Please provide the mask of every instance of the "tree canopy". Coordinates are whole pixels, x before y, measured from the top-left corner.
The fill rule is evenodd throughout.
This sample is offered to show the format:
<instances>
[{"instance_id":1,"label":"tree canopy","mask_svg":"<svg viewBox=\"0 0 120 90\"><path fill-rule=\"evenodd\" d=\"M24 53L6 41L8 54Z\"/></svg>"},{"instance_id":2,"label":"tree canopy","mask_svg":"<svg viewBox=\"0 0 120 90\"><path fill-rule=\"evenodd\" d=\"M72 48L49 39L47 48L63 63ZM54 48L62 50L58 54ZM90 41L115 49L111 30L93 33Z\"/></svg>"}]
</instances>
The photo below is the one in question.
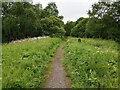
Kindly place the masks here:
<instances>
[{"instance_id":1,"label":"tree canopy","mask_svg":"<svg viewBox=\"0 0 120 90\"><path fill-rule=\"evenodd\" d=\"M93 4L91 9L88 12L89 17L88 18L80 17L78 20L74 21L68 21L65 25L64 22L61 20L63 20L63 16L59 16L59 11L55 2L50 2L44 9L41 4L34 4L27 2L2 2L2 33L3 42L9 42L13 40L25 38L32 37L42 36L45 35L53 37L58 37L71 36L84 38L83 37L93 38L112 39L116 41L120 41L120 1L118 2L100 2Z\"/></svg>"},{"instance_id":2,"label":"tree canopy","mask_svg":"<svg viewBox=\"0 0 120 90\"><path fill-rule=\"evenodd\" d=\"M120 2L99 2L97 3L92 5L92 10L89 10L88 14L90 18L87 24L86 28L86 32L90 34L89 35L93 37L97 37L109 39L119 40L120 38L120 16L119 18L120 14Z\"/></svg>"},{"instance_id":3,"label":"tree canopy","mask_svg":"<svg viewBox=\"0 0 120 90\"><path fill-rule=\"evenodd\" d=\"M59 14L56 4L53 2L50 3L44 8L43 9L41 4L37 4L33 5L32 3L26 2L3 2L2 5L2 23L3 27L2 28L3 32L2 39L3 37L3 42L8 42L13 40L25 38L32 37L42 36L45 35L63 37L65 32L64 28L64 24L62 20L63 18L63 16L58 16L58 12Z\"/></svg>"}]
</instances>

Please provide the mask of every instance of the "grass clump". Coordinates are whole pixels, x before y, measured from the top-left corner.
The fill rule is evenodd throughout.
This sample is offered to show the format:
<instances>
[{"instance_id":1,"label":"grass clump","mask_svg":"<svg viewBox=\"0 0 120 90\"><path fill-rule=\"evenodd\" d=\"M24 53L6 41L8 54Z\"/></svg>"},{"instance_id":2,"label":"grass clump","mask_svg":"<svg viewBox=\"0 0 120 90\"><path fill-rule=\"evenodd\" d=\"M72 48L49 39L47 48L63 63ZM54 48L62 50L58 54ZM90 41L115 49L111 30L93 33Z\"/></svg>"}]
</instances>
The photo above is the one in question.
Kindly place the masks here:
<instances>
[{"instance_id":1,"label":"grass clump","mask_svg":"<svg viewBox=\"0 0 120 90\"><path fill-rule=\"evenodd\" d=\"M77 38L69 38L64 48L64 53L65 57L64 64L66 69L67 75L70 78L71 82L73 88L118 88L118 50L117 43L116 43L113 41L109 40L91 39L87 39L83 38L81 43L79 43Z\"/></svg>"},{"instance_id":2,"label":"grass clump","mask_svg":"<svg viewBox=\"0 0 120 90\"><path fill-rule=\"evenodd\" d=\"M44 38L46 39L41 39L30 41L26 41L15 43L4 44L2 47L2 87L5 88L35 88L42 87L42 84L45 79L45 73L48 67L50 62L51 62L51 58L53 57L55 52L61 41L61 39L55 38Z\"/></svg>"}]
</instances>

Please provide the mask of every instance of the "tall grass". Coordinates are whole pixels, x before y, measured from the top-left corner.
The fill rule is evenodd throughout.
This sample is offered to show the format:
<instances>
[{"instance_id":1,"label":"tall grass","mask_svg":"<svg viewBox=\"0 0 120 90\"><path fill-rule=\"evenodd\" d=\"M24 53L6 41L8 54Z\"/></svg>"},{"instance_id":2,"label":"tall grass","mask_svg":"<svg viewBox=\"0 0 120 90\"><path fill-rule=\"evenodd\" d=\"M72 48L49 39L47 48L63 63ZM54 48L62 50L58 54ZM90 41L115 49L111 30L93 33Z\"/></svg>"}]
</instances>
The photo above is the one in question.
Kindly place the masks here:
<instances>
[{"instance_id":1,"label":"tall grass","mask_svg":"<svg viewBox=\"0 0 120 90\"><path fill-rule=\"evenodd\" d=\"M26 41L14 43L4 44L2 47L2 72L2 87L5 88L35 88L42 87L42 84L46 76L45 77L45 73L48 67L50 62L51 62L51 58L53 57L57 47L58 47L61 41L61 39L55 38L44 38L46 39L42 39L30 41Z\"/></svg>"},{"instance_id":2,"label":"tall grass","mask_svg":"<svg viewBox=\"0 0 120 90\"><path fill-rule=\"evenodd\" d=\"M77 40L77 38L69 38L64 48L64 53L65 57L64 64L66 69L67 75L71 81L72 87L75 88L118 88L118 46L117 48L118 44L113 41L109 40L91 39L82 39L82 41L80 44Z\"/></svg>"}]
</instances>

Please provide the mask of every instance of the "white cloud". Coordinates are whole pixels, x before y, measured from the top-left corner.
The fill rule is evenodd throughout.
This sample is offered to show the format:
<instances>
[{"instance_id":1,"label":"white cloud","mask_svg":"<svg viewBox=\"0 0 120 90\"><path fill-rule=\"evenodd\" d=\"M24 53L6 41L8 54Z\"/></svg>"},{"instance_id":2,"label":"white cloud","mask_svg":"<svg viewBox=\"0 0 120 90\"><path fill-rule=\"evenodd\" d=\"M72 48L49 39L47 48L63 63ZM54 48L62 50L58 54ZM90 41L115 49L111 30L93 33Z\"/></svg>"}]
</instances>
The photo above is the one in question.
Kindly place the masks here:
<instances>
[{"instance_id":1,"label":"white cloud","mask_svg":"<svg viewBox=\"0 0 120 90\"><path fill-rule=\"evenodd\" d=\"M87 17L88 15L87 16L87 11L90 9L92 4L99 1L100 0L33 0L34 3L38 3L39 1L40 5L41 3L43 7L48 6L46 5L50 2L55 2L58 8L59 12L59 14L64 16L64 22L68 21L69 20L75 21L76 20L80 17Z\"/></svg>"}]
</instances>

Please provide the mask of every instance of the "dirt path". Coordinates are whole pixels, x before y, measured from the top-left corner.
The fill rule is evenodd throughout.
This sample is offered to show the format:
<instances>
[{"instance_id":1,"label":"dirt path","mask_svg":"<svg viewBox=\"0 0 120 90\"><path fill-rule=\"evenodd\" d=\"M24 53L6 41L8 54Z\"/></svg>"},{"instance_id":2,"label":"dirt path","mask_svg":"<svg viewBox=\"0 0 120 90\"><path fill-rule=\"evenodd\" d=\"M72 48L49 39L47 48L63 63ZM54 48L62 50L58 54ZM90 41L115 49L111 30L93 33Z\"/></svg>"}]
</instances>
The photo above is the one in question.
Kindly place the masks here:
<instances>
[{"instance_id":1,"label":"dirt path","mask_svg":"<svg viewBox=\"0 0 120 90\"><path fill-rule=\"evenodd\" d=\"M55 56L51 66L50 70L49 74L50 72L49 76L46 81L46 85L45 88L70 88L70 85L68 80L66 76L66 74L64 70L64 68L62 64L62 49L64 45L63 43L57 50L56 56Z\"/></svg>"}]
</instances>

